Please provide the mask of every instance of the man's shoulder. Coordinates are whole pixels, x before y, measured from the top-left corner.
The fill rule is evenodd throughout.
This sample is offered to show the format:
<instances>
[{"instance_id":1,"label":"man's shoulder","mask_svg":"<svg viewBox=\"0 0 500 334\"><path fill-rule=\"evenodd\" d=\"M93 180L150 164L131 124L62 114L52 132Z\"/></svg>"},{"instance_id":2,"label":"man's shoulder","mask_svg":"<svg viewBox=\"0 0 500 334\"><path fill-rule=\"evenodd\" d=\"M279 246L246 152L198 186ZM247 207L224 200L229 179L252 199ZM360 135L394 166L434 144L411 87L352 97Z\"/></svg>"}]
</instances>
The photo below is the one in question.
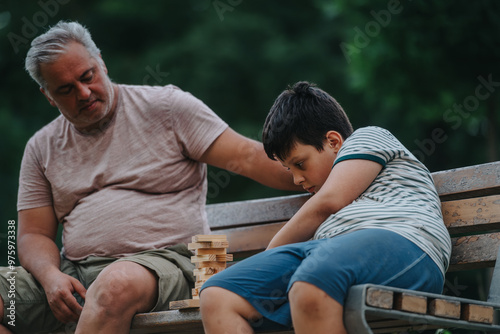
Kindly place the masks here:
<instances>
[{"instance_id":1,"label":"man's shoulder","mask_svg":"<svg viewBox=\"0 0 500 334\"><path fill-rule=\"evenodd\" d=\"M55 136L59 136L63 133L65 128L69 125L67 121L62 114L57 117L34 133L30 139L30 141L36 141L34 140Z\"/></svg>"},{"instance_id":2,"label":"man's shoulder","mask_svg":"<svg viewBox=\"0 0 500 334\"><path fill-rule=\"evenodd\" d=\"M140 96L162 94L172 94L178 92L183 92L180 88L174 85L170 84L163 86L136 85L122 84L118 84L119 89L121 94L125 94L131 96Z\"/></svg>"}]
</instances>

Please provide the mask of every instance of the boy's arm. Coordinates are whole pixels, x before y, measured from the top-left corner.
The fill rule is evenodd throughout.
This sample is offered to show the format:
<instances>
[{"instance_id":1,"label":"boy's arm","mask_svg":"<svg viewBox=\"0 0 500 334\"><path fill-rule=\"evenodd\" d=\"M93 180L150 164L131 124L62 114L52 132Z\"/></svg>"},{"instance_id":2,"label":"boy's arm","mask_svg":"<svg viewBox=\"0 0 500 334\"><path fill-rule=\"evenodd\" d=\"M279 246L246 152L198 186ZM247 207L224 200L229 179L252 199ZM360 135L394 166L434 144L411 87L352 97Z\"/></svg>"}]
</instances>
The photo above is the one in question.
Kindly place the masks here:
<instances>
[{"instance_id":1,"label":"boy's arm","mask_svg":"<svg viewBox=\"0 0 500 334\"><path fill-rule=\"evenodd\" d=\"M373 161L357 159L343 161L335 165L321 189L304 204L301 208L272 239L267 249L270 249L282 245L305 241L313 237L316 230L330 215L335 213L352 202L357 198L367 189L377 176L382 169L382 165Z\"/></svg>"}]
</instances>

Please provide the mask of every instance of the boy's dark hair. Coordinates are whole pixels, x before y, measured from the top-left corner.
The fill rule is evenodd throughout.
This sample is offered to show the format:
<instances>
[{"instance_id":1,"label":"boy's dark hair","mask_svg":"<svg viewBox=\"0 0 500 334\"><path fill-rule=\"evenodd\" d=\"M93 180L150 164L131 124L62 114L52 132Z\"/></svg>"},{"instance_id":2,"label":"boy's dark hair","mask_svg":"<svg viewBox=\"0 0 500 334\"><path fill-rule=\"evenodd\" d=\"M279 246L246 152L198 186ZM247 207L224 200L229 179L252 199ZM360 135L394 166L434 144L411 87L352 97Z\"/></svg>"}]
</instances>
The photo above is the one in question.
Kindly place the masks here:
<instances>
[{"instance_id":1,"label":"boy's dark hair","mask_svg":"<svg viewBox=\"0 0 500 334\"><path fill-rule=\"evenodd\" d=\"M262 139L267 156L274 160L278 159L285 160L296 142L314 146L318 151L322 151L326 133L331 130L339 132L344 140L352 134L353 128L344 110L334 98L313 84L301 80L281 93L272 106L264 124Z\"/></svg>"}]
</instances>

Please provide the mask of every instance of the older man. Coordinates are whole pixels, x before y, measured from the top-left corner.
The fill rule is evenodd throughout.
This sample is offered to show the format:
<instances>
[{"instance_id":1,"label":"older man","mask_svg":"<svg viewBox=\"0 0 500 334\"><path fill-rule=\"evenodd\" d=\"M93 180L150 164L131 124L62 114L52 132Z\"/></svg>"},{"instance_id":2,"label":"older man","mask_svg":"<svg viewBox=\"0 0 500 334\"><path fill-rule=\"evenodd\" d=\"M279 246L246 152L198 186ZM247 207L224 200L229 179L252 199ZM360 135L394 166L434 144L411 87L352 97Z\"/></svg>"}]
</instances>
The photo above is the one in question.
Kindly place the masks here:
<instances>
[{"instance_id":1,"label":"older man","mask_svg":"<svg viewBox=\"0 0 500 334\"><path fill-rule=\"evenodd\" d=\"M52 331L65 323L78 322L76 333L127 333L135 313L167 309L170 300L189 298L192 281L189 253L184 244L194 234L210 233L204 209L207 186L206 163L235 172L272 187L284 189L296 189L290 176L281 165L268 159L261 144L237 134L198 99L174 86L156 87L120 85L111 82L99 51L86 28L75 22L61 22L33 41L26 60L26 68L52 106L57 107L62 115L36 133L28 142L22 162L18 203L19 217L18 253L22 268L16 268L16 324L9 330L26 331ZM0 274L1 314L3 321L0 332L9 332L7 306L8 280L7 269ZM63 225L63 251L59 250L55 242L59 222Z\"/></svg>"}]
</instances>

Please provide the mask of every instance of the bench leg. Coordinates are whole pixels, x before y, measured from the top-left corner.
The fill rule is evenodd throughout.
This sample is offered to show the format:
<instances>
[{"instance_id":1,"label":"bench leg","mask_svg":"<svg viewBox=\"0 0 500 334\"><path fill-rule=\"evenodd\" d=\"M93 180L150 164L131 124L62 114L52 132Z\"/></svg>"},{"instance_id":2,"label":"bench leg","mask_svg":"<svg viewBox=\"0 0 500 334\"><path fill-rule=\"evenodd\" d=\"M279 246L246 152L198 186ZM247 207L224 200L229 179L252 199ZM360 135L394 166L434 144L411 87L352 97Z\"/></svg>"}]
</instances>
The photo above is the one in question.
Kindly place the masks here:
<instances>
[{"instance_id":1,"label":"bench leg","mask_svg":"<svg viewBox=\"0 0 500 334\"><path fill-rule=\"evenodd\" d=\"M371 334L373 333L366 320L365 313L366 288L362 285L354 286L349 289L345 305L344 306L344 322L346 329L349 334Z\"/></svg>"},{"instance_id":2,"label":"bench leg","mask_svg":"<svg viewBox=\"0 0 500 334\"><path fill-rule=\"evenodd\" d=\"M497 256L497 261L496 261L494 270L493 275L491 281L489 292L487 300L492 303L500 304L500 252L500 248L499 248Z\"/></svg>"}]
</instances>

